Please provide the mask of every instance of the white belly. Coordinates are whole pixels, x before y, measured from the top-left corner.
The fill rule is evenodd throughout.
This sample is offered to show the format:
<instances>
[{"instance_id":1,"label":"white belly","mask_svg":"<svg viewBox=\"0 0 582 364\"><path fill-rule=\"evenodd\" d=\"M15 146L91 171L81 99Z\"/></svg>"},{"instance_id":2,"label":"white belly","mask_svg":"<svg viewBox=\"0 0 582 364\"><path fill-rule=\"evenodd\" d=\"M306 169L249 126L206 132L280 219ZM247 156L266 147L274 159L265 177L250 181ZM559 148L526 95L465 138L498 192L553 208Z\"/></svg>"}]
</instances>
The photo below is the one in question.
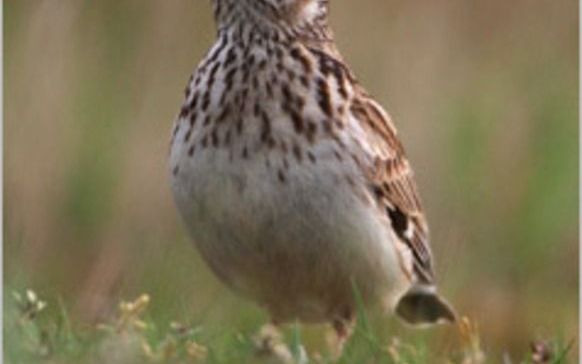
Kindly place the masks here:
<instances>
[{"instance_id":1,"label":"white belly","mask_svg":"<svg viewBox=\"0 0 582 364\"><path fill-rule=\"evenodd\" d=\"M174 196L182 216L202 256L216 274L226 283L241 293L252 298L268 308L274 317L283 321L297 318L308 321L325 321L344 305L352 305L354 281L368 304L389 304L405 290L390 230L374 205L355 193L353 184L347 183L345 166L340 168L332 152L319 151L317 162L313 163L305 158L300 164L289 155L287 170L280 163L281 157L278 150L266 151L249 151L250 155L245 158L224 148L207 147L190 156L181 143L175 143L171 155L171 166L180 166L171 180ZM279 174L279 169L284 170L284 181ZM355 167L353 173L356 183L358 177Z\"/></svg>"}]
</instances>

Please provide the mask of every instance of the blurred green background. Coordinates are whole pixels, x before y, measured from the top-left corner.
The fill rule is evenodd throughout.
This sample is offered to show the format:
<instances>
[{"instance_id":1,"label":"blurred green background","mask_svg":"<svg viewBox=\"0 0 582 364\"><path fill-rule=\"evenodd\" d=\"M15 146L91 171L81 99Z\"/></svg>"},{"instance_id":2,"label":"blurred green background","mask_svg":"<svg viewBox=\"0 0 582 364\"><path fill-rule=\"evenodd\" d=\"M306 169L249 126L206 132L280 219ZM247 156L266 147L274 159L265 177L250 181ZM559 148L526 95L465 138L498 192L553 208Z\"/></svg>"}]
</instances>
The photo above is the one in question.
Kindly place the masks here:
<instances>
[{"instance_id":1,"label":"blurred green background","mask_svg":"<svg viewBox=\"0 0 582 364\"><path fill-rule=\"evenodd\" d=\"M496 0L476 1L332 0L332 20L341 49L361 81L392 114L412 160L430 221L441 289L462 313L477 321L487 349L495 353L525 351L531 339L546 338L575 339L578 330L578 2L574 0ZM79 322L93 322L109 315L121 297L132 298L143 291L153 295L152 314L163 322L172 320L199 321L216 328L226 325L245 331L255 330L266 317L259 309L226 291L202 264L178 218L169 190L166 163L170 130L183 98L183 89L192 70L213 41L214 31L209 0L108 0L92 1L4 0L5 81L5 230L4 234L5 282L8 288L31 287L50 300L60 296ZM417 335L384 318L378 325L390 334ZM450 340L450 335L438 330L435 348Z\"/></svg>"}]
</instances>

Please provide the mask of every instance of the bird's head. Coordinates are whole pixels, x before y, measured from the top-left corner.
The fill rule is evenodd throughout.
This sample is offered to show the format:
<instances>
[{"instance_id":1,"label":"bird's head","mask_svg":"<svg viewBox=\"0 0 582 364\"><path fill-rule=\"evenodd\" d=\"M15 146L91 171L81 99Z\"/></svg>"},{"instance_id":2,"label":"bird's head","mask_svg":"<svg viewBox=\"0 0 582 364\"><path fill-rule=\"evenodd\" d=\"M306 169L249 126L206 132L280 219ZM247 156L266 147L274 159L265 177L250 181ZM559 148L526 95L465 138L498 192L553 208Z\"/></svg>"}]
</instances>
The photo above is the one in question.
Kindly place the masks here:
<instances>
[{"instance_id":1,"label":"bird's head","mask_svg":"<svg viewBox=\"0 0 582 364\"><path fill-rule=\"evenodd\" d=\"M329 0L213 0L216 20L220 28L236 27L242 25L250 26L256 29L268 31L279 30L309 37L326 37L329 5Z\"/></svg>"}]
</instances>

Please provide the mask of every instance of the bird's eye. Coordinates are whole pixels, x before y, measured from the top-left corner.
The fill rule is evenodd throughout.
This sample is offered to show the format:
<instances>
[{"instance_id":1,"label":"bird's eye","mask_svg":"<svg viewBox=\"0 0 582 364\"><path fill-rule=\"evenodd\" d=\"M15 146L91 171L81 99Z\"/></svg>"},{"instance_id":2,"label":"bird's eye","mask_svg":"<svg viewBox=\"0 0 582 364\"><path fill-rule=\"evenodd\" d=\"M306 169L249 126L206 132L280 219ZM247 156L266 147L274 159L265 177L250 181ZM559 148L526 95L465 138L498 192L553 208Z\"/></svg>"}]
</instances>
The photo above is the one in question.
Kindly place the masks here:
<instances>
[{"instance_id":1,"label":"bird's eye","mask_svg":"<svg viewBox=\"0 0 582 364\"><path fill-rule=\"evenodd\" d=\"M279 0L283 6L285 11L290 18L292 20L296 22L307 22L309 23L317 19L325 16L327 12L328 0Z\"/></svg>"}]
</instances>

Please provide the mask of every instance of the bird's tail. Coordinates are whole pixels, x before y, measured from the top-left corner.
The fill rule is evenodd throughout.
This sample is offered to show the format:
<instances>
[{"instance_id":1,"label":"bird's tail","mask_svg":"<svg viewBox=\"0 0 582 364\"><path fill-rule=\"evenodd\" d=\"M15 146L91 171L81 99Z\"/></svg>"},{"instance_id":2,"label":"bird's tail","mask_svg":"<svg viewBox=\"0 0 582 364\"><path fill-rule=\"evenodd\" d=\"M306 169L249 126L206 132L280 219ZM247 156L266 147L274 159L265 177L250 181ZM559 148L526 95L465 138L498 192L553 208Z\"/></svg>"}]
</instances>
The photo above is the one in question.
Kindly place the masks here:
<instances>
[{"instance_id":1,"label":"bird's tail","mask_svg":"<svg viewBox=\"0 0 582 364\"><path fill-rule=\"evenodd\" d=\"M456 314L452 308L443 298L439 296L434 286L419 285L412 288L399 299L395 309L397 315L407 323L414 325L420 325L446 323L454 323L456 320Z\"/></svg>"}]
</instances>

